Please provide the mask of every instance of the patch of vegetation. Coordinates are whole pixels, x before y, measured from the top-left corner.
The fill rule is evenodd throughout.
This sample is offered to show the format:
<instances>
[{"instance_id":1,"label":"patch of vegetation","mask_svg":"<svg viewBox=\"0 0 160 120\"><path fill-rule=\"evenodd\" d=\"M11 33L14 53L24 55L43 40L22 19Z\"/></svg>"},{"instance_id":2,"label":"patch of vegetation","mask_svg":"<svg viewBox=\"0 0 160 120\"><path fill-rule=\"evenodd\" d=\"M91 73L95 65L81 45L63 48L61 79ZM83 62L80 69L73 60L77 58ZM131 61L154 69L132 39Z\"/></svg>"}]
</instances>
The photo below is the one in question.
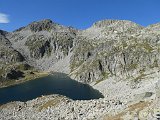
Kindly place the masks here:
<instances>
[{"instance_id":1,"label":"patch of vegetation","mask_svg":"<svg viewBox=\"0 0 160 120\"><path fill-rule=\"evenodd\" d=\"M61 97L58 97L52 100L50 100L45 103L41 106L39 107L39 111L42 111L43 109L47 109L48 107L55 106L61 102Z\"/></svg>"},{"instance_id":2,"label":"patch of vegetation","mask_svg":"<svg viewBox=\"0 0 160 120\"><path fill-rule=\"evenodd\" d=\"M151 102L150 102L146 101L148 102L143 101L139 101L141 102L133 104L129 106L128 105L128 109L127 107L126 110L117 114L113 116L107 115L105 115L104 120L123 120L123 117L128 113L130 113L131 116L135 116L132 114L136 112L135 111L138 113L139 113L147 107L148 107L153 103Z\"/></svg>"},{"instance_id":3,"label":"patch of vegetation","mask_svg":"<svg viewBox=\"0 0 160 120\"><path fill-rule=\"evenodd\" d=\"M139 73L140 71L140 74L143 74L145 72L145 68L141 68L143 69L140 69Z\"/></svg>"},{"instance_id":4,"label":"patch of vegetation","mask_svg":"<svg viewBox=\"0 0 160 120\"><path fill-rule=\"evenodd\" d=\"M109 77L110 73L108 72L102 72L102 77L103 75L102 79L96 81L95 85L103 81Z\"/></svg>"},{"instance_id":5,"label":"patch of vegetation","mask_svg":"<svg viewBox=\"0 0 160 120\"><path fill-rule=\"evenodd\" d=\"M158 67L159 65L158 66L158 61L156 60L154 60L154 62L151 66L150 64L150 68Z\"/></svg>"},{"instance_id":6,"label":"patch of vegetation","mask_svg":"<svg viewBox=\"0 0 160 120\"><path fill-rule=\"evenodd\" d=\"M33 67L27 64L20 64L18 65L17 65L16 69L24 71L26 70L30 70L34 68Z\"/></svg>"},{"instance_id":7,"label":"patch of vegetation","mask_svg":"<svg viewBox=\"0 0 160 120\"><path fill-rule=\"evenodd\" d=\"M97 80L95 84L93 85L95 85L105 80L103 79L99 79L101 80Z\"/></svg>"},{"instance_id":8,"label":"patch of vegetation","mask_svg":"<svg viewBox=\"0 0 160 120\"><path fill-rule=\"evenodd\" d=\"M37 71L34 69L35 68L25 63L17 62L10 62L12 63L2 64L1 63L0 70L0 87L6 86L10 86L11 85L20 83L24 81L30 80L38 77L44 76L47 74L41 74L41 72L39 71Z\"/></svg>"},{"instance_id":9,"label":"patch of vegetation","mask_svg":"<svg viewBox=\"0 0 160 120\"><path fill-rule=\"evenodd\" d=\"M75 61L70 64L71 72L75 70L77 68L82 64L83 64L84 60L78 60L80 61Z\"/></svg>"},{"instance_id":10,"label":"patch of vegetation","mask_svg":"<svg viewBox=\"0 0 160 120\"><path fill-rule=\"evenodd\" d=\"M102 72L103 78L105 79L109 77L110 73L108 72Z\"/></svg>"},{"instance_id":11,"label":"patch of vegetation","mask_svg":"<svg viewBox=\"0 0 160 120\"><path fill-rule=\"evenodd\" d=\"M138 65L137 63L131 63L133 64L128 64L130 65L126 66L126 70L128 70L128 71L136 69Z\"/></svg>"},{"instance_id":12,"label":"patch of vegetation","mask_svg":"<svg viewBox=\"0 0 160 120\"><path fill-rule=\"evenodd\" d=\"M138 76L139 77L134 78L135 83L136 82L140 80L144 79L145 75L146 76L148 75L143 73Z\"/></svg>"},{"instance_id":13,"label":"patch of vegetation","mask_svg":"<svg viewBox=\"0 0 160 120\"><path fill-rule=\"evenodd\" d=\"M126 41L122 41L123 48L127 47L128 46Z\"/></svg>"},{"instance_id":14,"label":"patch of vegetation","mask_svg":"<svg viewBox=\"0 0 160 120\"><path fill-rule=\"evenodd\" d=\"M28 70L24 72L24 77L23 78L15 79L16 80L11 79L3 80L5 81L0 81L1 86L0 87L0 88L5 87L11 86L25 82L31 80L42 77L46 76L50 73L37 71L32 70Z\"/></svg>"},{"instance_id":15,"label":"patch of vegetation","mask_svg":"<svg viewBox=\"0 0 160 120\"><path fill-rule=\"evenodd\" d=\"M146 42L141 44L149 53L153 51L154 50L150 44Z\"/></svg>"}]
</instances>

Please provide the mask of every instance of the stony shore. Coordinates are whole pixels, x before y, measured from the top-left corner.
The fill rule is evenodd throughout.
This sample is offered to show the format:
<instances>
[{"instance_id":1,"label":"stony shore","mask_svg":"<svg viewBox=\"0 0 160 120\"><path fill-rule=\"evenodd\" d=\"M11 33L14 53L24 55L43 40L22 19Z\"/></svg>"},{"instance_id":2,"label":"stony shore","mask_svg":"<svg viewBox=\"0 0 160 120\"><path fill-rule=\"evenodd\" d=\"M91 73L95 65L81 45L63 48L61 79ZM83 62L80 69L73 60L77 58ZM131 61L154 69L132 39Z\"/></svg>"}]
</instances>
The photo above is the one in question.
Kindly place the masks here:
<instances>
[{"instance_id":1,"label":"stony shore","mask_svg":"<svg viewBox=\"0 0 160 120\"><path fill-rule=\"evenodd\" d=\"M94 119L98 119L98 118L106 113L113 112L117 112L125 108L125 105L119 101L117 100L108 100L103 98L96 100L90 100L78 101L80 100L74 101L63 96L57 95L51 95L49 96L48 96L37 98L33 100L25 102L14 102L4 105L1 106L0 117L1 120L6 120L4 119L10 120L8 119L19 120L25 119L29 120L34 119L38 119L45 120L43 119L50 120L79 120Z\"/></svg>"},{"instance_id":2,"label":"stony shore","mask_svg":"<svg viewBox=\"0 0 160 120\"><path fill-rule=\"evenodd\" d=\"M136 86L135 85L136 89L132 87L133 83L132 84L127 81L121 81L117 82L118 78L111 79L105 80L97 84L93 87L101 91L105 97L103 98L92 100L78 100L74 101L64 96L58 95L52 95L44 96L25 102L13 102L0 106L1 111L0 112L0 120L21 120L25 119L30 120L34 119L37 120L127 120L131 119L132 120L137 119L144 120L156 120L160 114L158 105L160 105L158 96L160 96L157 92L159 88L155 87L159 85L159 72L155 72L145 77L143 81Z\"/></svg>"}]
</instances>

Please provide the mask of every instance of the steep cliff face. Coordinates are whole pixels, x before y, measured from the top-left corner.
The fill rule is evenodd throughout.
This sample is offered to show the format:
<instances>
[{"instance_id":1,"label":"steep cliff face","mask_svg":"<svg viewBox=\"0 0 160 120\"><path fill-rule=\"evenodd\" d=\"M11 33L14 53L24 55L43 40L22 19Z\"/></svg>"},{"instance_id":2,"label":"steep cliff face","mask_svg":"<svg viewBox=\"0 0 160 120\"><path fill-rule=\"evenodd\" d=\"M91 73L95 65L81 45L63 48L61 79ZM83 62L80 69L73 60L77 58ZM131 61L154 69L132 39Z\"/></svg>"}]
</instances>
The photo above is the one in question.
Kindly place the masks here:
<instances>
[{"instance_id":1,"label":"steep cliff face","mask_svg":"<svg viewBox=\"0 0 160 120\"><path fill-rule=\"evenodd\" d=\"M48 38L43 35L32 35L28 37L26 42L25 43L25 44L28 48L30 52L30 57L32 58L39 59L45 56L46 55L48 55L49 56L52 50L52 47L51 47L49 38Z\"/></svg>"},{"instance_id":2,"label":"steep cliff face","mask_svg":"<svg viewBox=\"0 0 160 120\"><path fill-rule=\"evenodd\" d=\"M6 32L0 31L0 62L8 63L15 62L22 62L24 59L22 55L16 50L12 47L11 43L6 37L4 33Z\"/></svg>"},{"instance_id":3,"label":"steep cliff face","mask_svg":"<svg viewBox=\"0 0 160 120\"><path fill-rule=\"evenodd\" d=\"M34 22L13 32L9 35L7 37L11 42L13 47L23 54L23 55L28 63L34 66L39 69L47 70L55 64L60 60L64 59L71 51L73 47L73 39L75 38L77 31L77 30L70 27L65 27L56 23L52 22L53 21L46 19L48 20L37 21L39 22Z\"/></svg>"},{"instance_id":4,"label":"steep cliff face","mask_svg":"<svg viewBox=\"0 0 160 120\"><path fill-rule=\"evenodd\" d=\"M2 81L7 79L11 79L11 76L16 78L21 77L18 75L20 75L20 71L19 70L19 74L16 73L18 73L14 68L12 65L13 64L15 64L20 63L24 61L24 57L21 54L21 53L16 50L12 47L11 43L6 37L7 34L10 34L4 31L0 31L0 85Z\"/></svg>"},{"instance_id":5,"label":"steep cliff face","mask_svg":"<svg viewBox=\"0 0 160 120\"><path fill-rule=\"evenodd\" d=\"M80 37L81 39L74 51L74 54L71 59L71 63L72 73L71 73L74 77L80 81L84 81L87 83L93 82L93 81L106 79L111 76L125 77L132 77L136 74L141 74L148 69L151 69L155 67L159 67L160 60L159 47L160 35L154 31L146 29L132 22L128 21L116 21L110 20L108 21L100 21L96 23L90 28L82 32Z\"/></svg>"}]
</instances>

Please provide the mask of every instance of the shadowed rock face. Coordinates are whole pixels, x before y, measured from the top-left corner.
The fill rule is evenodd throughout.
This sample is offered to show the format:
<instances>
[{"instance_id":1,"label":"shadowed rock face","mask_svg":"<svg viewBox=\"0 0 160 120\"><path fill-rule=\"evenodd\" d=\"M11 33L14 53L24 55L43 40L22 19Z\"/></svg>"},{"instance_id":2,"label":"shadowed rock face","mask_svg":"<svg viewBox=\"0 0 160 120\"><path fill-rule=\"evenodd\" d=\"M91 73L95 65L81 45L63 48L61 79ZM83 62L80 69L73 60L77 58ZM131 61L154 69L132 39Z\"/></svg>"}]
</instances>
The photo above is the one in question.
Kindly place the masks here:
<instances>
[{"instance_id":1,"label":"shadowed rock face","mask_svg":"<svg viewBox=\"0 0 160 120\"><path fill-rule=\"evenodd\" d=\"M22 74L24 72L18 71L14 69L16 65L20 64L24 64L22 62L26 61L25 60L24 56L22 54L12 47L12 44L9 39L6 38L6 36L11 34L1 30L0 33L0 85L4 80L17 79L20 77L23 77Z\"/></svg>"},{"instance_id":2,"label":"shadowed rock face","mask_svg":"<svg viewBox=\"0 0 160 120\"><path fill-rule=\"evenodd\" d=\"M10 62L8 63L13 62L20 62L24 61L24 57L17 51L10 47L5 46L1 46L3 47L0 47L0 58L1 56L0 60L3 62Z\"/></svg>"},{"instance_id":3,"label":"shadowed rock face","mask_svg":"<svg viewBox=\"0 0 160 120\"><path fill-rule=\"evenodd\" d=\"M12 70L10 72L6 74L6 79L17 79L25 76L23 76L24 73L20 71Z\"/></svg>"},{"instance_id":4,"label":"shadowed rock face","mask_svg":"<svg viewBox=\"0 0 160 120\"><path fill-rule=\"evenodd\" d=\"M10 34L4 31L0 30L0 61L3 62L21 62L25 59L24 58L20 53L21 52L19 52L12 47L12 44L9 39L6 38L7 34Z\"/></svg>"},{"instance_id":5,"label":"shadowed rock face","mask_svg":"<svg viewBox=\"0 0 160 120\"><path fill-rule=\"evenodd\" d=\"M30 52L30 57L37 59L42 58L46 53L46 55L50 55L51 51L52 51L52 47L50 43L50 39L45 37L42 35L33 35L28 37L26 42L25 45L29 48Z\"/></svg>"}]
</instances>

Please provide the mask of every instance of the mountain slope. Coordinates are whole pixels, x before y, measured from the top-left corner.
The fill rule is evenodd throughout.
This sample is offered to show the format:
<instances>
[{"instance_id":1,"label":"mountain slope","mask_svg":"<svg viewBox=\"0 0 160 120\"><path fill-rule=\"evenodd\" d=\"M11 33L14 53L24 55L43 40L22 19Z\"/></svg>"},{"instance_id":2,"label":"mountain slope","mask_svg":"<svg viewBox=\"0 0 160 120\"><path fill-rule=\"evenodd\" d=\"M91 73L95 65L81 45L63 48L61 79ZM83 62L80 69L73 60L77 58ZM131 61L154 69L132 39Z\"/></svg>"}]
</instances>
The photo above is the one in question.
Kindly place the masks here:
<instances>
[{"instance_id":1,"label":"mountain slope","mask_svg":"<svg viewBox=\"0 0 160 120\"><path fill-rule=\"evenodd\" d=\"M73 46L73 40L76 34L77 30L74 29L69 27L65 27L58 24L54 23L50 20L41 20L43 21L35 22L34 22L25 27L19 29L10 34L7 38L10 39L11 43L12 43L14 48L15 48L22 53L25 57L28 62L29 60L29 63L37 68L42 69L49 69L50 66L58 62L61 59L65 58L70 52Z\"/></svg>"},{"instance_id":2,"label":"mountain slope","mask_svg":"<svg viewBox=\"0 0 160 120\"><path fill-rule=\"evenodd\" d=\"M17 107L22 105L24 107L19 111L14 113L22 117L21 112L22 111L26 113L23 118L34 119L35 115L40 119L42 117L46 118L46 113L50 118L61 119L65 118L68 119L104 119L108 120L115 119L122 119L126 120L131 119L145 119L149 120L158 118L160 105L160 82L159 78L160 74L160 34L159 30L160 28L159 23L147 27L143 27L133 22L125 20L105 20L96 22L89 28L85 30L80 30L70 27L66 27L53 22L53 21L47 19L35 22L9 33L8 32L0 31L0 35L1 45L0 44L1 66L4 68L13 64L23 65L26 64L32 66L36 69L43 71L63 72L68 74L71 77L78 81L92 85L93 87L102 92L105 97L99 100L79 101L66 100L56 106L50 106L39 112L39 106L48 106L49 103L57 98L48 96L40 99L37 104L34 99L25 103L21 102L9 103L6 108L2 106L2 112L2 117L7 116L8 119L11 119L8 112L3 111L10 111L10 106L14 106ZM34 113L29 112L28 109L34 111ZM28 103L33 105L27 107ZM32 106L39 104L36 108ZM11 68L16 68L12 66Z\"/></svg>"},{"instance_id":3,"label":"mountain slope","mask_svg":"<svg viewBox=\"0 0 160 120\"><path fill-rule=\"evenodd\" d=\"M125 20L107 20L99 21L95 23L89 28L85 30L77 30L73 28L62 26L48 19L34 22L11 33L5 36L11 43L13 48L20 52L24 57L29 64L39 69L53 71L63 72L68 73L77 80L88 83L105 79L109 76L116 76L123 77L121 76L131 77L135 74L140 74L140 71L144 71L154 67L158 67L160 61L159 58L159 45L160 35L153 30L149 27L145 28L133 22Z\"/></svg>"},{"instance_id":4,"label":"mountain slope","mask_svg":"<svg viewBox=\"0 0 160 120\"><path fill-rule=\"evenodd\" d=\"M160 38L159 34L155 34L154 32L148 31L144 28L132 22L126 21L112 21L101 21L95 24L90 28L82 32L79 36L77 35L78 42L76 43L78 44L74 51L71 61L72 75L73 73L74 77L80 81L93 82L93 81L105 79L110 76L127 77L133 77L137 74L140 74L148 69L155 68L153 67L158 67L160 61L159 58L159 42Z\"/></svg>"}]
</instances>

